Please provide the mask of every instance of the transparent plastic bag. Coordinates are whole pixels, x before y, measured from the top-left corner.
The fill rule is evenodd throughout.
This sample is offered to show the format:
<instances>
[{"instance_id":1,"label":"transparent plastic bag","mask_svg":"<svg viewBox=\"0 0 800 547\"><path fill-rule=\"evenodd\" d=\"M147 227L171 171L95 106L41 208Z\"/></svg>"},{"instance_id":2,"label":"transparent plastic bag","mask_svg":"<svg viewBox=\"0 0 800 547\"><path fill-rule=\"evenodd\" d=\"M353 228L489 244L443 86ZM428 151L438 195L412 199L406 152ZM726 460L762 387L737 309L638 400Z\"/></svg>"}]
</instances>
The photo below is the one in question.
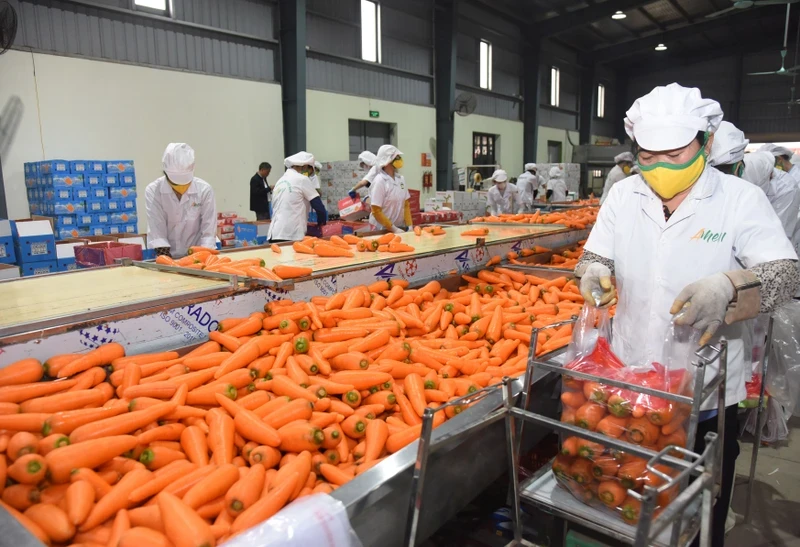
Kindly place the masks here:
<instances>
[{"instance_id":1,"label":"transparent plastic bag","mask_svg":"<svg viewBox=\"0 0 800 547\"><path fill-rule=\"evenodd\" d=\"M800 366L800 302L793 301L781 307L773 313L772 345L767 375L766 388L772 398L779 402L787 419L793 414L800 415Z\"/></svg>"},{"instance_id":2,"label":"transparent plastic bag","mask_svg":"<svg viewBox=\"0 0 800 547\"><path fill-rule=\"evenodd\" d=\"M345 506L338 500L326 494L317 494L298 499L267 520L224 543L224 547L263 547L277 545L284 547L305 547L311 545L318 547L362 547L362 544L350 525Z\"/></svg>"}]
</instances>

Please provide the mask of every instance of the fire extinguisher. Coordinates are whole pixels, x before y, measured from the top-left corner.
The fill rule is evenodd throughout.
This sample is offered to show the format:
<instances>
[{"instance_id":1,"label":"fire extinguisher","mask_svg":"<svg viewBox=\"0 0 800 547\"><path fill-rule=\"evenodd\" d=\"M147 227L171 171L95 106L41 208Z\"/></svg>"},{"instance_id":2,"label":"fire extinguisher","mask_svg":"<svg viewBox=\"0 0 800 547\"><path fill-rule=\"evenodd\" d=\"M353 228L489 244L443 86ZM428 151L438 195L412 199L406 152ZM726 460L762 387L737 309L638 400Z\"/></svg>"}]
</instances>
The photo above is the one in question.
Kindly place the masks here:
<instances>
[{"instance_id":1,"label":"fire extinguisher","mask_svg":"<svg viewBox=\"0 0 800 547\"><path fill-rule=\"evenodd\" d=\"M423 178L422 185L423 183L423 188L432 188L433 178L432 173L427 171L423 173Z\"/></svg>"}]
</instances>

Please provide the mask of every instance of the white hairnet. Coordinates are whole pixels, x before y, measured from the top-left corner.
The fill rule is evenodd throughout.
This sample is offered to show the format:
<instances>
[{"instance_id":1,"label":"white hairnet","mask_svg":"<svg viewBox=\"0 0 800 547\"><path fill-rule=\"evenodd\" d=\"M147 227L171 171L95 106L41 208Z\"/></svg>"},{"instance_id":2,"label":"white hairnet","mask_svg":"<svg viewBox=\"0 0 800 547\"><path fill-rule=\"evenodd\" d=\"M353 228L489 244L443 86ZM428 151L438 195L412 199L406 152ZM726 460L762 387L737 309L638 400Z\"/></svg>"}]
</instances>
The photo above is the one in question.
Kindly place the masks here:
<instances>
[{"instance_id":1,"label":"white hairnet","mask_svg":"<svg viewBox=\"0 0 800 547\"><path fill-rule=\"evenodd\" d=\"M708 164L712 166L734 164L742 160L746 146L750 143L745 137L744 133L729 122L723 121L715 133Z\"/></svg>"},{"instance_id":2,"label":"white hairnet","mask_svg":"<svg viewBox=\"0 0 800 547\"><path fill-rule=\"evenodd\" d=\"M377 155L377 162L378 166L382 168L390 164L397 156L401 156L402 152L398 150L395 146L391 145L382 145L379 149Z\"/></svg>"},{"instance_id":3,"label":"white hairnet","mask_svg":"<svg viewBox=\"0 0 800 547\"><path fill-rule=\"evenodd\" d=\"M791 150L785 147L776 145L772 151L773 156L778 157L787 157L791 158L793 154Z\"/></svg>"},{"instance_id":4,"label":"white hairnet","mask_svg":"<svg viewBox=\"0 0 800 547\"><path fill-rule=\"evenodd\" d=\"M322 165L319 161L315 161L314 163L315 169L321 170L322 169Z\"/></svg>"},{"instance_id":5,"label":"white hairnet","mask_svg":"<svg viewBox=\"0 0 800 547\"><path fill-rule=\"evenodd\" d=\"M491 179L495 182L504 182L508 180L508 176L506 171L501 169L498 169L493 172Z\"/></svg>"},{"instance_id":6,"label":"white hairnet","mask_svg":"<svg viewBox=\"0 0 800 547\"><path fill-rule=\"evenodd\" d=\"M549 171L549 178L552 179L558 178L562 178L563 174L563 173L560 167L556 166L552 166Z\"/></svg>"},{"instance_id":7,"label":"white hairnet","mask_svg":"<svg viewBox=\"0 0 800 547\"><path fill-rule=\"evenodd\" d=\"M370 167L374 166L377 159L375 155L369 151L364 151L358 155L358 160L363 163Z\"/></svg>"},{"instance_id":8,"label":"white hairnet","mask_svg":"<svg viewBox=\"0 0 800 547\"><path fill-rule=\"evenodd\" d=\"M773 151L776 147L776 145L769 143L763 145L756 150L760 152L766 151L774 155Z\"/></svg>"},{"instance_id":9,"label":"white hairnet","mask_svg":"<svg viewBox=\"0 0 800 547\"><path fill-rule=\"evenodd\" d=\"M310 165L314 165L315 162L314 157L311 153L302 151L288 157L284 159L284 166L287 168L298 166Z\"/></svg>"},{"instance_id":10,"label":"white hairnet","mask_svg":"<svg viewBox=\"0 0 800 547\"><path fill-rule=\"evenodd\" d=\"M622 162L627 162L634 163L634 155L630 152L624 152L619 154L614 157L614 164L618 164Z\"/></svg>"},{"instance_id":11,"label":"white hairnet","mask_svg":"<svg viewBox=\"0 0 800 547\"><path fill-rule=\"evenodd\" d=\"M743 179L761 188L766 191L770 181L774 167L774 158L768 151L758 151L744 155L744 170L742 176Z\"/></svg>"},{"instance_id":12,"label":"white hairnet","mask_svg":"<svg viewBox=\"0 0 800 547\"><path fill-rule=\"evenodd\" d=\"M524 170L527 171L536 170L537 168L537 164L533 163L528 163L524 165Z\"/></svg>"},{"instance_id":13,"label":"white hairnet","mask_svg":"<svg viewBox=\"0 0 800 547\"><path fill-rule=\"evenodd\" d=\"M676 83L672 83L667 86L658 86L646 95L636 100L627 113L624 121L626 133L643 149L653 151L671 150L687 146L699 131L714 133L722 120L723 112L718 102L701 96L699 89L683 87Z\"/></svg>"},{"instance_id":14,"label":"white hairnet","mask_svg":"<svg viewBox=\"0 0 800 547\"><path fill-rule=\"evenodd\" d=\"M170 143L166 148L162 158L162 167L169 180L175 184L181 185L190 183L193 179L193 175L195 166L195 153L192 147L184 143Z\"/></svg>"}]
</instances>

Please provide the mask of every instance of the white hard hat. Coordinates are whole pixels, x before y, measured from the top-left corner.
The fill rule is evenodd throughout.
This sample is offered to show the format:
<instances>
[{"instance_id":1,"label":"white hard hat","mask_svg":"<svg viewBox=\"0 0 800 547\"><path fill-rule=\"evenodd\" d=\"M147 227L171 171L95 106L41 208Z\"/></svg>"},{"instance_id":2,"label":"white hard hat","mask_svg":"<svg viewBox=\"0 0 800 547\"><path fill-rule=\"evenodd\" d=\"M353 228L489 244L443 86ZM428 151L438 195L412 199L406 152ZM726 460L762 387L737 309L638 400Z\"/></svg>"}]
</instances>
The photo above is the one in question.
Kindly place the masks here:
<instances>
[{"instance_id":1,"label":"white hard hat","mask_svg":"<svg viewBox=\"0 0 800 547\"><path fill-rule=\"evenodd\" d=\"M313 156L310 152L302 151L288 157L284 161L284 165L287 169L295 166L314 165L315 161Z\"/></svg>"},{"instance_id":2,"label":"white hard hat","mask_svg":"<svg viewBox=\"0 0 800 547\"><path fill-rule=\"evenodd\" d=\"M646 95L636 100L627 113L624 121L626 133L642 148L651 151L659 151L677 149L687 146L698 132L714 133L722 120L723 112L718 102L701 96L699 89L683 87L676 83L672 83L667 86L658 86Z\"/></svg>"},{"instance_id":3,"label":"white hard hat","mask_svg":"<svg viewBox=\"0 0 800 547\"><path fill-rule=\"evenodd\" d=\"M315 161L314 163L315 169L320 170L322 169L322 165L319 161Z\"/></svg>"},{"instance_id":4,"label":"white hard hat","mask_svg":"<svg viewBox=\"0 0 800 547\"><path fill-rule=\"evenodd\" d=\"M618 164L622 162L627 162L634 163L634 155L630 152L624 152L619 154L614 157L614 164Z\"/></svg>"},{"instance_id":5,"label":"white hard hat","mask_svg":"<svg viewBox=\"0 0 800 547\"><path fill-rule=\"evenodd\" d=\"M527 171L536 170L537 168L537 164L535 163L528 163L524 165L524 170Z\"/></svg>"},{"instance_id":6,"label":"white hard hat","mask_svg":"<svg viewBox=\"0 0 800 547\"><path fill-rule=\"evenodd\" d=\"M493 172L491 179L495 182L504 182L508 180L508 176L506 171L501 169L498 169Z\"/></svg>"},{"instance_id":7,"label":"white hard hat","mask_svg":"<svg viewBox=\"0 0 800 547\"><path fill-rule=\"evenodd\" d=\"M358 155L358 160L371 167L374 166L377 159L375 155L369 151L364 151Z\"/></svg>"},{"instance_id":8,"label":"white hard hat","mask_svg":"<svg viewBox=\"0 0 800 547\"><path fill-rule=\"evenodd\" d=\"M560 167L556 166L552 166L549 171L549 175L550 179L561 178L563 174L563 173Z\"/></svg>"},{"instance_id":9,"label":"white hard hat","mask_svg":"<svg viewBox=\"0 0 800 547\"><path fill-rule=\"evenodd\" d=\"M169 180L175 184L182 185L192 182L195 165L195 153L192 147L184 143L170 143L166 148L162 158L162 167Z\"/></svg>"},{"instance_id":10,"label":"white hard hat","mask_svg":"<svg viewBox=\"0 0 800 547\"><path fill-rule=\"evenodd\" d=\"M766 191L770 181L774 167L774 158L768 151L759 151L745 154L743 160L745 166L742 175L743 179L761 188Z\"/></svg>"},{"instance_id":11,"label":"white hard hat","mask_svg":"<svg viewBox=\"0 0 800 547\"><path fill-rule=\"evenodd\" d=\"M382 168L390 164L397 156L401 156L402 152L398 150L395 146L391 145L382 145L379 149L377 155L377 162L378 166Z\"/></svg>"},{"instance_id":12,"label":"white hard hat","mask_svg":"<svg viewBox=\"0 0 800 547\"><path fill-rule=\"evenodd\" d=\"M742 160L746 146L750 143L745 137L744 133L729 122L723 121L715 133L708 164L712 166L734 164Z\"/></svg>"}]
</instances>

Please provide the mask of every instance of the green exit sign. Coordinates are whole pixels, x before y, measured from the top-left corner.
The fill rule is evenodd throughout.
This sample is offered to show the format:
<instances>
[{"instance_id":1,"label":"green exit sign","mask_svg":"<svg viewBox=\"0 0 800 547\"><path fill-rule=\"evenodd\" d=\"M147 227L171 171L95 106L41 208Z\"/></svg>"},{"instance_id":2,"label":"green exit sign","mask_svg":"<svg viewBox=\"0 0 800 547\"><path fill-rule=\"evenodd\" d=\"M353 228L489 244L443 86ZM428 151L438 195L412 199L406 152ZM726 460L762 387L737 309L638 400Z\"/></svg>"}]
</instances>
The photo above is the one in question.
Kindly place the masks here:
<instances>
[{"instance_id":1,"label":"green exit sign","mask_svg":"<svg viewBox=\"0 0 800 547\"><path fill-rule=\"evenodd\" d=\"M369 113L369 116L372 118L379 118L379 111L372 111L372 109Z\"/></svg>"}]
</instances>

